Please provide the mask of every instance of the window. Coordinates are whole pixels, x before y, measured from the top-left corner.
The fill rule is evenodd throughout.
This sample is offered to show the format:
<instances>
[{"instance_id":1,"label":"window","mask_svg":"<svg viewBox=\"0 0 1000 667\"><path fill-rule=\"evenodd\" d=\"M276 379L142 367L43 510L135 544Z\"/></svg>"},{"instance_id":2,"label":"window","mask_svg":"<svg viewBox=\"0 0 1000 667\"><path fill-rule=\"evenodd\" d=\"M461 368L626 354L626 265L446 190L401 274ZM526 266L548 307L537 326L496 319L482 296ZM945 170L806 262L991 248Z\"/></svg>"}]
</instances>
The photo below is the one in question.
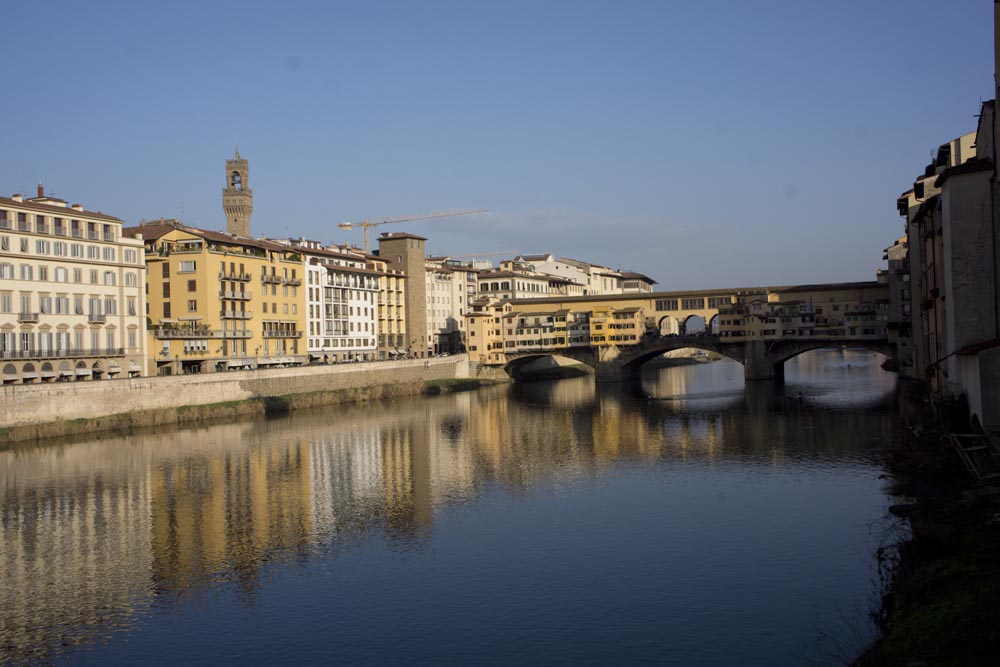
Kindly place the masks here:
<instances>
[{"instance_id":1,"label":"window","mask_svg":"<svg viewBox=\"0 0 1000 667\"><path fill-rule=\"evenodd\" d=\"M190 273L196 270L196 261L180 261L179 272L182 273Z\"/></svg>"},{"instance_id":2,"label":"window","mask_svg":"<svg viewBox=\"0 0 1000 667\"><path fill-rule=\"evenodd\" d=\"M68 247L66 242L58 241L53 243L53 255L66 257L68 252Z\"/></svg>"},{"instance_id":3,"label":"window","mask_svg":"<svg viewBox=\"0 0 1000 667\"><path fill-rule=\"evenodd\" d=\"M162 278L166 278L170 277L170 267L168 263L164 262L162 265Z\"/></svg>"},{"instance_id":4,"label":"window","mask_svg":"<svg viewBox=\"0 0 1000 667\"><path fill-rule=\"evenodd\" d=\"M115 272L111 271L105 271L104 274L104 285L116 285L116 277Z\"/></svg>"},{"instance_id":5,"label":"window","mask_svg":"<svg viewBox=\"0 0 1000 667\"><path fill-rule=\"evenodd\" d=\"M66 228L64 219L60 217L56 217L53 219L54 227L54 234L60 236L66 236Z\"/></svg>"},{"instance_id":6,"label":"window","mask_svg":"<svg viewBox=\"0 0 1000 667\"><path fill-rule=\"evenodd\" d=\"M124 277L126 286L135 287L138 285L137 280L137 274L133 272L126 272Z\"/></svg>"},{"instance_id":7,"label":"window","mask_svg":"<svg viewBox=\"0 0 1000 667\"><path fill-rule=\"evenodd\" d=\"M196 284L196 280L188 280L187 283L187 289L189 292L193 292L197 290Z\"/></svg>"},{"instance_id":8,"label":"window","mask_svg":"<svg viewBox=\"0 0 1000 667\"><path fill-rule=\"evenodd\" d=\"M82 233L81 224L79 220L71 220L71 236L74 238L82 238Z\"/></svg>"},{"instance_id":9,"label":"window","mask_svg":"<svg viewBox=\"0 0 1000 667\"><path fill-rule=\"evenodd\" d=\"M135 297L127 297L127 303L128 315L133 316L137 314L136 301Z\"/></svg>"},{"instance_id":10,"label":"window","mask_svg":"<svg viewBox=\"0 0 1000 667\"><path fill-rule=\"evenodd\" d=\"M131 264L137 264L137 251L130 249L125 249L123 252L124 262Z\"/></svg>"},{"instance_id":11,"label":"window","mask_svg":"<svg viewBox=\"0 0 1000 667\"><path fill-rule=\"evenodd\" d=\"M83 248L82 244L77 244L75 243L70 246L71 257L78 258L83 258Z\"/></svg>"},{"instance_id":12,"label":"window","mask_svg":"<svg viewBox=\"0 0 1000 667\"><path fill-rule=\"evenodd\" d=\"M686 310L697 309L703 309L705 306L705 299L701 297L696 298L688 298L682 299L682 308Z\"/></svg>"},{"instance_id":13,"label":"window","mask_svg":"<svg viewBox=\"0 0 1000 667\"><path fill-rule=\"evenodd\" d=\"M35 247L35 253L40 254L46 255L50 254L51 247L51 243L46 240L36 240Z\"/></svg>"},{"instance_id":14,"label":"window","mask_svg":"<svg viewBox=\"0 0 1000 667\"><path fill-rule=\"evenodd\" d=\"M100 246L89 245L86 247L87 253L87 258L96 260L100 258Z\"/></svg>"},{"instance_id":15,"label":"window","mask_svg":"<svg viewBox=\"0 0 1000 667\"><path fill-rule=\"evenodd\" d=\"M170 298L170 283L165 281L162 285L162 294L163 298Z\"/></svg>"},{"instance_id":16,"label":"window","mask_svg":"<svg viewBox=\"0 0 1000 667\"><path fill-rule=\"evenodd\" d=\"M188 300L187 304L188 310L188 312L197 312L197 301L195 300Z\"/></svg>"},{"instance_id":17,"label":"window","mask_svg":"<svg viewBox=\"0 0 1000 667\"><path fill-rule=\"evenodd\" d=\"M44 266L39 266L39 281L48 281L48 267L43 265Z\"/></svg>"},{"instance_id":18,"label":"window","mask_svg":"<svg viewBox=\"0 0 1000 667\"><path fill-rule=\"evenodd\" d=\"M163 302L163 318L171 318L171 306L169 302Z\"/></svg>"},{"instance_id":19,"label":"window","mask_svg":"<svg viewBox=\"0 0 1000 667\"><path fill-rule=\"evenodd\" d=\"M112 247L104 247L102 250L102 256L104 261L112 261L112 262L116 260L116 249Z\"/></svg>"},{"instance_id":20,"label":"window","mask_svg":"<svg viewBox=\"0 0 1000 667\"><path fill-rule=\"evenodd\" d=\"M21 267L21 280L33 280L33 268L31 265L23 264L22 263Z\"/></svg>"},{"instance_id":21,"label":"window","mask_svg":"<svg viewBox=\"0 0 1000 667\"><path fill-rule=\"evenodd\" d=\"M9 263L0 263L0 278L13 279L15 273L14 269L14 265Z\"/></svg>"},{"instance_id":22,"label":"window","mask_svg":"<svg viewBox=\"0 0 1000 667\"><path fill-rule=\"evenodd\" d=\"M0 294L0 313L12 313L12 308L13 296L10 292Z\"/></svg>"},{"instance_id":23,"label":"window","mask_svg":"<svg viewBox=\"0 0 1000 667\"><path fill-rule=\"evenodd\" d=\"M656 301L656 310L661 311L670 311L678 309L678 299L662 299Z\"/></svg>"}]
</instances>

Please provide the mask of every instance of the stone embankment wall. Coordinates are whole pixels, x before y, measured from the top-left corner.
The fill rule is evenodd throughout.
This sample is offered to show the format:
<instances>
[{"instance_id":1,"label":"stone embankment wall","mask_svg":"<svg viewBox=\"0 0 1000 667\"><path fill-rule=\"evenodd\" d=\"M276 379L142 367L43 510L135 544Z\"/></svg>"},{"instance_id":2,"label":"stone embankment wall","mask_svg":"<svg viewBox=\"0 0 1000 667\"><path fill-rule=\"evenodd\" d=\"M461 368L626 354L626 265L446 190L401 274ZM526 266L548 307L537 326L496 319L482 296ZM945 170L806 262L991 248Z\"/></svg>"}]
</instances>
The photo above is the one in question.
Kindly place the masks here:
<instances>
[{"instance_id":1,"label":"stone embankment wall","mask_svg":"<svg viewBox=\"0 0 1000 667\"><path fill-rule=\"evenodd\" d=\"M420 360L312 366L254 371L240 371L193 375L30 385L0 386L0 427L4 432L0 440L16 440L132 426L144 426L234 415L272 412L351 400L361 400L419 392L426 381L467 377L469 370L467 356ZM211 410L198 410L198 406L208 406Z\"/></svg>"}]
</instances>

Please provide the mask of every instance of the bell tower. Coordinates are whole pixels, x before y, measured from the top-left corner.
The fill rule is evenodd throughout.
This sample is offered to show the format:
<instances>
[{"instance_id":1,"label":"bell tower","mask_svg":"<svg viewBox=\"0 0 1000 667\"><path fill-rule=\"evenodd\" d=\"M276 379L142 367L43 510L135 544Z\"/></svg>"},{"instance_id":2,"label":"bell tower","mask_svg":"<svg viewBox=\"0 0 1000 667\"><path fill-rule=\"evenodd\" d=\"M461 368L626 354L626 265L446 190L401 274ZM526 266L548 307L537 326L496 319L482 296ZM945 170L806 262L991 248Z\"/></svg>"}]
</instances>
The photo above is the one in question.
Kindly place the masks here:
<instances>
[{"instance_id":1,"label":"bell tower","mask_svg":"<svg viewBox=\"0 0 1000 667\"><path fill-rule=\"evenodd\" d=\"M249 222L253 207L253 195L248 183L248 161L240 157L237 146L233 159L226 161L226 186L223 191L223 206L227 219L227 233L250 238L250 226Z\"/></svg>"}]
</instances>

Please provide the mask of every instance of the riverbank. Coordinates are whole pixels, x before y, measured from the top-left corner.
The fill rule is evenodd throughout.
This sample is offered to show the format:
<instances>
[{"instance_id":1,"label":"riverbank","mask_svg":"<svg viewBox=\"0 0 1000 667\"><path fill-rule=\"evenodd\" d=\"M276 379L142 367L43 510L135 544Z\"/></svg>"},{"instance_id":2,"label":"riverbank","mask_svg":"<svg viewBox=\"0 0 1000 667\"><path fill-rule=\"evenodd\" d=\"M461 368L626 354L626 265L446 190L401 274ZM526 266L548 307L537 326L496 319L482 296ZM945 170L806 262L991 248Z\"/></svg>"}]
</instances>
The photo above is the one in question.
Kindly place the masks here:
<instances>
[{"instance_id":1,"label":"riverbank","mask_svg":"<svg viewBox=\"0 0 1000 667\"><path fill-rule=\"evenodd\" d=\"M1000 507L996 491L974 484L955 453L941 441L941 425L929 421L897 439L884 458L886 470L893 480L891 492L908 500L896 506L896 513L908 517L912 534L890 550L881 550L877 556L886 591L876 614L881 631L880 639L855 661L858 667L889 665L995 665L1000 641L996 620L1000 615Z\"/></svg>"},{"instance_id":2,"label":"riverbank","mask_svg":"<svg viewBox=\"0 0 1000 667\"><path fill-rule=\"evenodd\" d=\"M83 434L236 419L252 416L281 414L305 408L478 387L495 381L468 378L468 364L464 357L441 359L362 364L321 366L169 377L143 378L94 382L4 387L0 410L0 450L21 442Z\"/></svg>"}]
</instances>

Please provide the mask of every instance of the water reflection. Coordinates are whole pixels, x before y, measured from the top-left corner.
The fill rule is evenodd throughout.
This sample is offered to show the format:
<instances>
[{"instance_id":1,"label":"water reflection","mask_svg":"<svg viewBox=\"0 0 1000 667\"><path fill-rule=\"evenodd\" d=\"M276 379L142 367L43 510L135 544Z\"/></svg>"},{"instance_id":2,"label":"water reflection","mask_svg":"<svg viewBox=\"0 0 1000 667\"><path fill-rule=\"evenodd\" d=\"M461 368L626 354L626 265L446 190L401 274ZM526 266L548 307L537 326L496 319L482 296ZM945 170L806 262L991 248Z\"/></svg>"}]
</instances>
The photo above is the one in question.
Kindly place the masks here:
<instances>
[{"instance_id":1,"label":"water reflection","mask_svg":"<svg viewBox=\"0 0 1000 667\"><path fill-rule=\"evenodd\" d=\"M776 467L873 464L872 439L889 438L891 420L868 411L840 409L865 400L874 405L891 394L893 378L862 358L840 350L791 364L783 389L757 382L743 389L740 368L729 362L661 370L646 376L640 391L626 386L595 387L589 379L497 387L472 393L331 408L282 418L112 438L94 442L0 452L0 545L0 655L9 662L46 661L98 639L111 645L163 608L184 609L186 602L218 586L233 586L247 605L282 563L328 559L380 538L398 552L420 551L434 543L434 520L446 510L489 497L493 489L518 498L536 486L610 475L621 464L669 466L676 461Z\"/></svg>"}]
</instances>

